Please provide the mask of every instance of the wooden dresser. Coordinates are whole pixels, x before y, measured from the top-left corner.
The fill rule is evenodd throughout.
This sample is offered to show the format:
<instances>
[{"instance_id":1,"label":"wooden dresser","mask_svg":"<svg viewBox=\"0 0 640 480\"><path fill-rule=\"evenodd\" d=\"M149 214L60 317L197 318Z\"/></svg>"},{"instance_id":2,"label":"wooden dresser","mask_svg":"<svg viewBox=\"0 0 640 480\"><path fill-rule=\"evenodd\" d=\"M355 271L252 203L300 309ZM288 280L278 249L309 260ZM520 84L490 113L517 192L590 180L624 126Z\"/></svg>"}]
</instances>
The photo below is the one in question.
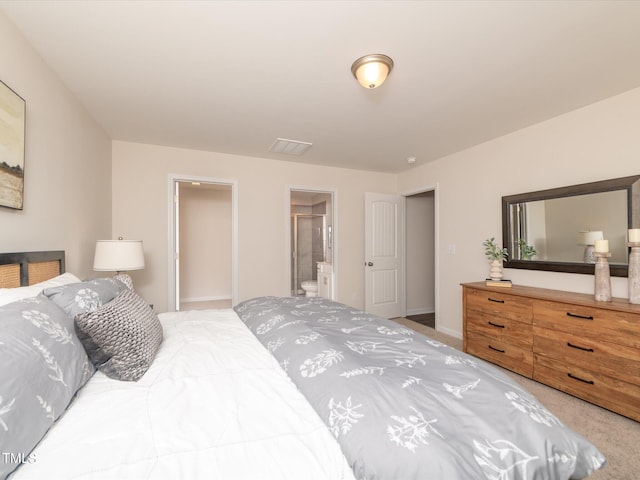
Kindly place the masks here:
<instances>
[{"instance_id":1,"label":"wooden dresser","mask_svg":"<svg viewBox=\"0 0 640 480\"><path fill-rule=\"evenodd\" d=\"M484 282L463 284L463 345L464 351L550 386L636 420L640 422L640 305L632 305L625 299L614 298L612 302L596 302L592 295L514 285L510 288L485 286Z\"/></svg>"}]
</instances>

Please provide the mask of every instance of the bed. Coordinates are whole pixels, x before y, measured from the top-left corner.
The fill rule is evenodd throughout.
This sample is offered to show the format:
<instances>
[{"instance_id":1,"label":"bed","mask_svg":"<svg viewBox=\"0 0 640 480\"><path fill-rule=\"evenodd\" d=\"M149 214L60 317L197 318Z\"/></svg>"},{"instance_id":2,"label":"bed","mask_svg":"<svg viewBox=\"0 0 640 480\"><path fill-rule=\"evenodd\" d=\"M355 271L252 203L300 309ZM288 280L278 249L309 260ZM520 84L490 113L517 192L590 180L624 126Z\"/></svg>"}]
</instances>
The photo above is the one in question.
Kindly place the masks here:
<instances>
[{"instance_id":1,"label":"bed","mask_svg":"<svg viewBox=\"0 0 640 480\"><path fill-rule=\"evenodd\" d=\"M73 329L73 319L66 320L39 293L72 290L79 296L92 289L104 297L110 278L101 283L81 282L67 273L38 284L24 276L21 288L0 289L0 302L9 295L11 303L0 306L0 356L4 362L0 380L0 478L41 480L100 479L118 480L161 479L338 479L353 480L353 475L334 439L316 414L269 353L264 349L232 310L200 311L161 314L162 342L148 370L136 381L115 380L99 370L87 372L86 356L72 358L79 366L78 373L65 364L61 351L44 343L50 333L64 340ZM6 348L19 333L6 328L16 304L30 314L21 320L25 328L33 328L31 320L43 322L45 314L60 325L56 330L50 321L48 333L39 335L35 351L7 353ZM33 358L45 373L62 379L78 393L63 391L66 397L55 405L59 392L24 395L32 387L15 358L16 354L23 365ZM43 400L34 401L33 409L26 409L27 400L37 395ZM28 269L22 261L11 270ZM60 266L60 257L45 261ZM36 430L26 441L21 437ZM31 346L30 333L24 345ZM55 360L59 370L50 368ZM78 348L78 337L71 338ZM50 355L41 355L46 347Z\"/></svg>"},{"instance_id":2,"label":"bed","mask_svg":"<svg viewBox=\"0 0 640 480\"><path fill-rule=\"evenodd\" d=\"M357 478L376 479L441 478L445 479L584 478L606 462L600 452L584 438L567 428L529 393L493 366L393 322L320 297L300 298L261 297L240 303L235 308L240 317L277 359L338 440Z\"/></svg>"},{"instance_id":3,"label":"bed","mask_svg":"<svg viewBox=\"0 0 640 480\"><path fill-rule=\"evenodd\" d=\"M18 368L2 369L0 382L0 479L247 479L445 479L555 479L584 478L607 463L596 447L564 425L524 390L492 366L392 322L321 298L256 298L237 305L234 309L155 314L131 289L111 277L83 282L59 269L45 280L29 281L29 274L21 276L22 287L11 286L0 290L0 355L6 354L5 345L28 329L49 338L52 353L63 338L75 343L67 364L65 396L57 405L40 395L31 395L31 411L15 417L18 404L2 387L40 376L59 387L50 377L59 376L43 353L44 338L30 355L39 360L40 372L17 374ZM128 330L131 323L145 348L122 361L118 337L112 345L99 336ZM54 328L42 320L45 311L65 328ZM31 433L30 443L12 436L23 429ZM26 309L31 312L18 323L11 316ZM33 427L37 413L47 421Z\"/></svg>"}]
</instances>

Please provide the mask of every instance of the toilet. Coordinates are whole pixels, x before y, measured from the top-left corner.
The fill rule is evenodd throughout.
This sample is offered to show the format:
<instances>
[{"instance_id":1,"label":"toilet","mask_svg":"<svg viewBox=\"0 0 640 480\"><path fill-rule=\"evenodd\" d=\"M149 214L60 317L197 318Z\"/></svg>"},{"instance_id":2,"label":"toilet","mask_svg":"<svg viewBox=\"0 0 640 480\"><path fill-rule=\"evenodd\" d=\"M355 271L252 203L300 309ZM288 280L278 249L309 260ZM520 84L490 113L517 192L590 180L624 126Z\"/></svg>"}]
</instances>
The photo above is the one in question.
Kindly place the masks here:
<instances>
[{"instance_id":1,"label":"toilet","mask_svg":"<svg viewBox=\"0 0 640 480\"><path fill-rule=\"evenodd\" d=\"M305 281L301 283L301 286L305 293L306 298L307 297L316 297L317 295L318 289L318 285L317 281Z\"/></svg>"}]
</instances>

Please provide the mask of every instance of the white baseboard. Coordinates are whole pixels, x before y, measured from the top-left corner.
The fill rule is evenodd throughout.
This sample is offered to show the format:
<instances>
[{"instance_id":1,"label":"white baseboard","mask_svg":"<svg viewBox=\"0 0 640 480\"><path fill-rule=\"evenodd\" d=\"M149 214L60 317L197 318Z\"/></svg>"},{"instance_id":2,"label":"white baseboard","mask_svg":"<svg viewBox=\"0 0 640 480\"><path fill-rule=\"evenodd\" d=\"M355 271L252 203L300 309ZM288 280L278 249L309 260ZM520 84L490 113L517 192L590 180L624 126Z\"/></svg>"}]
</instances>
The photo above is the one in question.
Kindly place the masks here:
<instances>
[{"instance_id":1,"label":"white baseboard","mask_svg":"<svg viewBox=\"0 0 640 480\"><path fill-rule=\"evenodd\" d=\"M203 297L181 298L180 301L181 303L200 302L214 301L225 300L231 300L233 296L229 295L212 296Z\"/></svg>"},{"instance_id":2,"label":"white baseboard","mask_svg":"<svg viewBox=\"0 0 640 480\"><path fill-rule=\"evenodd\" d=\"M436 329L439 332L449 335L458 339L462 341L463 337L461 333L457 331L446 328L441 327Z\"/></svg>"}]
</instances>

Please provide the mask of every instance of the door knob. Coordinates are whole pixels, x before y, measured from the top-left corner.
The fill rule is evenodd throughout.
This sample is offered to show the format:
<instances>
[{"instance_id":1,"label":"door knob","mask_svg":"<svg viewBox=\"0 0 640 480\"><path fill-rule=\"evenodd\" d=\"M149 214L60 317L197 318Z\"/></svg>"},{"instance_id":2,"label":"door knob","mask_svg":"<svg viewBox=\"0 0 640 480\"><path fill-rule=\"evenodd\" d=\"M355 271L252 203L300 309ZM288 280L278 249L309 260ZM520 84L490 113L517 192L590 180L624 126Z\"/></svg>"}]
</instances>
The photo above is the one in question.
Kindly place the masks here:
<instances>
[{"instance_id":1,"label":"door knob","mask_svg":"<svg viewBox=\"0 0 640 480\"><path fill-rule=\"evenodd\" d=\"M367 265L368 266L373 266L374 264L372 262L368 262Z\"/></svg>"}]
</instances>

